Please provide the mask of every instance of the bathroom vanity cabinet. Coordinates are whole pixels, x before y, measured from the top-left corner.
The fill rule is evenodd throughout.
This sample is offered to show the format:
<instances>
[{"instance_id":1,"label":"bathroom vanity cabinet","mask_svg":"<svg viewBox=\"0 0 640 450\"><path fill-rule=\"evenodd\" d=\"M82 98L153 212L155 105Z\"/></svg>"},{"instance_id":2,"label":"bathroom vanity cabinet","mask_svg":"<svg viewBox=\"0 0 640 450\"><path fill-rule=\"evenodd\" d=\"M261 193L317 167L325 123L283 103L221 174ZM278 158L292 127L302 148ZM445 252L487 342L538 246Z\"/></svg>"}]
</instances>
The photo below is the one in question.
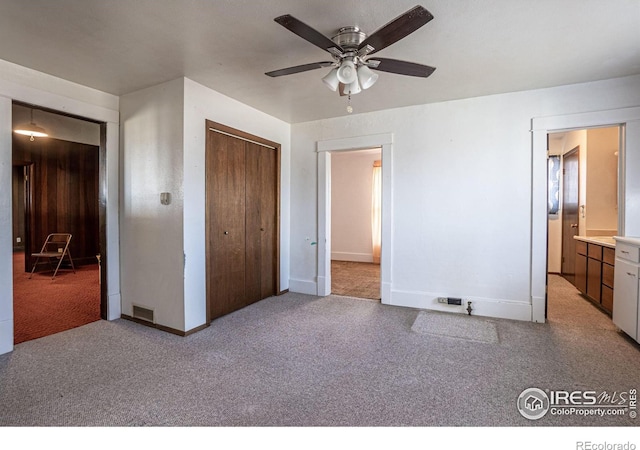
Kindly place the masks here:
<instances>
[{"instance_id":1,"label":"bathroom vanity cabinet","mask_svg":"<svg viewBox=\"0 0 640 450\"><path fill-rule=\"evenodd\" d=\"M635 340L640 342L640 310L639 306L640 298L640 284L639 280L640 276L640 238L634 238L616 237L616 257L615 261L616 267L614 282L615 287L612 319L615 325Z\"/></svg>"},{"instance_id":2,"label":"bathroom vanity cabinet","mask_svg":"<svg viewBox=\"0 0 640 450\"><path fill-rule=\"evenodd\" d=\"M615 241L611 238L596 238L575 236L576 242L575 274L574 283L580 292L596 305L604 310L607 314L612 315L614 294Z\"/></svg>"}]
</instances>

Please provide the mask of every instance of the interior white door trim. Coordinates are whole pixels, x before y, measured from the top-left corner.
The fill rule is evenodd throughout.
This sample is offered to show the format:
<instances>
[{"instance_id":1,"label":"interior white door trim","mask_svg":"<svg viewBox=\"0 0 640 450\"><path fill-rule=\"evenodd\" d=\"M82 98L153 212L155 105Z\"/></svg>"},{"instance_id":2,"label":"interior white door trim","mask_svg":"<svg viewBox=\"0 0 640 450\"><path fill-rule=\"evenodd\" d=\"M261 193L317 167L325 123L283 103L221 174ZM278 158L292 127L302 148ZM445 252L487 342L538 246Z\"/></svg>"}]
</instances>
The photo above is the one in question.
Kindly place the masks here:
<instances>
[{"instance_id":1,"label":"interior white door trim","mask_svg":"<svg viewBox=\"0 0 640 450\"><path fill-rule=\"evenodd\" d=\"M348 151L376 148L381 148L382 170L382 236L381 259L381 302L389 304L391 295L391 267L393 247L392 236L392 213L393 209L392 198L392 158L393 134L389 133L330 140L317 141L318 163L318 255L317 296L328 296L331 292L331 152Z\"/></svg>"},{"instance_id":2,"label":"interior white door trim","mask_svg":"<svg viewBox=\"0 0 640 450\"><path fill-rule=\"evenodd\" d=\"M69 95L83 96L88 88L76 86L65 96L5 80L0 77L0 185L0 224L3 229L11 229L11 178L10 173L12 165L12 123L11 110L12 100L35 105L106 123L106 179L102 181L106 186L106 219L106 264L108 273L107 286L107 320L115 320L121 317L119 230L119 212L118 208L119 188L118 172L119 168L119 114L117 110L74 99ZM13 350L14 335L13 318L12 239L10 233L0 237L0 354L7 353ZM43 85L50 84L50 76L34 72L29 78L35 83L42 81ZM8 228L3 227L8 219ZM109 94L104 97L115 98Z\"/></svg>"},{"instance_id":3,"label":"interior white door trim","mask_svg":"<svg viewBox=\"0 0 640 450\"><path fill-rule=\"evenodd\" d=\"M532 119L532 191L531 218L532 222L530 290L533 322L544 322L546 309L547 259L547 133L606 126L621 126L623 130L620 147L619 178L619 234L626 236L640 236L640 177L624 176L640 167L640 106L611 110L544 117Z\"/></svg>"}]
</instances>

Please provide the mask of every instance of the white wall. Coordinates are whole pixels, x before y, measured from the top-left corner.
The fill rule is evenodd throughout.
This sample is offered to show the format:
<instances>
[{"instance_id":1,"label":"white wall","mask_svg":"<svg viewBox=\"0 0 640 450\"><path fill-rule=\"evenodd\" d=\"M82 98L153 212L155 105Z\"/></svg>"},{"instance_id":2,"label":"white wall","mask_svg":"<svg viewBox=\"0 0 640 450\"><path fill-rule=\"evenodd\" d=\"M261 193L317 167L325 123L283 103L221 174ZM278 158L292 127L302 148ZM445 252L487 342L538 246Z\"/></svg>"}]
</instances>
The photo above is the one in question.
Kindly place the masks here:
<instances>
[{"instance_id":1,"label":"white wall","mask_svg":"<svg viewBox=\"0 0 640 450\"><path fill-rule=\"evenodd\" d=\"M366 150L353 152L337 152L331 155L331 196L332 246L331 250L332 260L368 262L373 262L371 218L372 214L372 198L373 162L381 159L381 150L372 151Z\"/></svg>"},{"instance_id":2,"label":"white wall","mask_svg":"<svg viewBox=\"0 0 640 450\"><path fill-rule=\"evenodd\" d=\"M107 288L107 314L109 319L120 317L120 270L118 212L118 154L119 102L118 97L7 62L0 60L0 229L11 230L11 166L12 100L40 106L102 122L107 123L106 162L106 200L107 268L109 276ZM0 236L0 354L13 350L13 315L12 258L11 233L5 233Z\"/></svg>"},{"instance_id":3,"label":"white wall","mask_svg":"<svg viewBox=\"0 0 640 450\"><path fill-rule=\"evenodd\" d=\"M317 235L316 205L308 200L317 198L316 141L382 133L393 133L393 206L392 304L438 309L436 297L440 295L460 297L473 300L474 314L532 320L531 286L532 230L532 149L531 124L534 117L619 108L640 104L640 76L619 79L410 107L292 125L292 216L299 219L292 223L291 277L300 283L317 282L316 250L305 245L305 237ZM542 187L535 185L537 193L542 188L546 206L546 178ZM534 250L546 254L546 238L543 248Z\"/></svg>"},{"instance_id":4,"label":"white wall","mask_svg":"<svg viewBox=\"0 0 640 450\"><path fill-rule=\"evenodd\" d=\"M123 96L120 102L121 119L122 187L121 220L122 274L121 286L123 314L133 316L133 304L153 310L155 323L184 332L183 261L183 133L183 79L178 79ZM170 205L161 205L160 198L161 192L170 192L171 200Z\"/></svg>"},{"instance_id":5,"label":"white wall","mask_svg":"<svg viewBox=\"0 0 640 450\"><path fill-rule=\"evenodd\" d=\"M578 235L582 236L586 236L587 227L586 222L587 185L587 178L586 174L588 147L587 130L576 130L567 133L565 137L563 155L577 147L579 148L579 173L578 178L579 188L578 203L579 207L578 216ZM583 215L583 204L585 213Z\"/></svg>"},{"instance_id":6,"label":"white wall","mask_svg":"<svg viewBox=\"0 0 640 450\"><path fill-rule=\"evenodd\" d=\"M618 155L619 133L618 127L587 129L587 147L586 186L587 194L586 215L586 236L613 236L617 234L618 211L617 206Z\"/></svg>"}]
</instances>

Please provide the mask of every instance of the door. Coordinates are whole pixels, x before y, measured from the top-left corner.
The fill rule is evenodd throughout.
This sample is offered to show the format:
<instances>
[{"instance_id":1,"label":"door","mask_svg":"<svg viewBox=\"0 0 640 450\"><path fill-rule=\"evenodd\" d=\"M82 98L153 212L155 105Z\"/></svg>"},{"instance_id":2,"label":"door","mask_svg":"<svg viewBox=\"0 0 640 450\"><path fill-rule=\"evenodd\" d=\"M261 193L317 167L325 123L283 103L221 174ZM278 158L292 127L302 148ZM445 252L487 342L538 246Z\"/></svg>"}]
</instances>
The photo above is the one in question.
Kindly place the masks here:
<instances>
[{"instance_id":1,"label":"door","mask_svg":"<svg viewBox=\"0 0 640 450\"><path fill-rule=\"evenodd\" d=\"M579 148L577 147L564 155L563 160L563 197L562 220L562 260L561 273L569 282L574 283L575 271L575 260L576 252L574 236L578 235L579 230L578 226L579 200Z\"/></svg>"},{"instance_id":2,"label":"door","mask_svg":"<svg viewBox=\"0 0 640 450\"><path fill-rule=\"evenodd\" d=\"M207 151L207 206L208 215L207 224L209 235L207 240L209 253L208 264L207 289L209 293L211 318L216 318L245 306L245 171L244 142L225 135L210 132L212 141L211 151Z\"/></svg>"},{"instance_id":3,"label":"door","mask_svg":"<svg viewBox=\"0 0 640 450\"><path fill-rule=\"evenodd\" d=\"M279 249L278 245L279 237L279 147L273 150L260 152L260 172L261 182L260 189L261 195L261 258L261 298L279 294L279 263Z\"/></svg>"},{"instance_id":4,"label":"door","mask_svg":"<svg viewBox=\"0 0 640 450\"><path fill-rule=\"evenodd\" d=\"M279 196L279 146L254 136L211 122L207 122L206 174L207 282L207 304L209 321L278 293L279 228L278 224Z\"/></svg>"},{"instance_id":5,"label":"door","mask_svg":"<svg viewBox=\"0 0 640 450\"><path fill-rule=\"evenodd\" d=\"M245 147L246 171L246 275L246 284L248 301L252 303L275 294L276 254L275 250L276 234L276 188L274 184L277 174L277 160L275 150L254 143L246 142Z\"/></svg>"}]
</instances>

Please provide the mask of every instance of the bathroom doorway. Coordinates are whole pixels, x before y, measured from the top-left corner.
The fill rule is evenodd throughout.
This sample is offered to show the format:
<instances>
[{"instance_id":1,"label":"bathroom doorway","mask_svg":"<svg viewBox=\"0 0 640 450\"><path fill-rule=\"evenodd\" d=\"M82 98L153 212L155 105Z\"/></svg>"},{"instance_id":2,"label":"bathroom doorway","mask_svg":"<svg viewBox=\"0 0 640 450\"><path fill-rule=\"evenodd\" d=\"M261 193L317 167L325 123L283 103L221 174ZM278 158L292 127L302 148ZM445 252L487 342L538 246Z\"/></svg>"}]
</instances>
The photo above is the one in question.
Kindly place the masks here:
<instances>
[{"instance_id":1,"label":"bathroom doorway","mask_svg":"<svg viewBox=\"0 0 640 450\"><path fill-rule=\"evenodd\" d=\"M620 166L619 159L623 130L621 126L587 128L549 133L548 138L549 157L559 156L561 169L558 173L559 210L554 214L550 212L548 220L548 276L561 275L568 283L564 290L573 290L591 307L608 316L612 314L613 294L613 279L605 275L613 272L613 263L608 264L607 255L616 251L613 236L619 235L619 178ZM549 283L549 309L553 310L555 296L564 297L553 289L559 283ZM549 189L553 186L553 180L549 180Z\"/></svg>"}]
</instances>

